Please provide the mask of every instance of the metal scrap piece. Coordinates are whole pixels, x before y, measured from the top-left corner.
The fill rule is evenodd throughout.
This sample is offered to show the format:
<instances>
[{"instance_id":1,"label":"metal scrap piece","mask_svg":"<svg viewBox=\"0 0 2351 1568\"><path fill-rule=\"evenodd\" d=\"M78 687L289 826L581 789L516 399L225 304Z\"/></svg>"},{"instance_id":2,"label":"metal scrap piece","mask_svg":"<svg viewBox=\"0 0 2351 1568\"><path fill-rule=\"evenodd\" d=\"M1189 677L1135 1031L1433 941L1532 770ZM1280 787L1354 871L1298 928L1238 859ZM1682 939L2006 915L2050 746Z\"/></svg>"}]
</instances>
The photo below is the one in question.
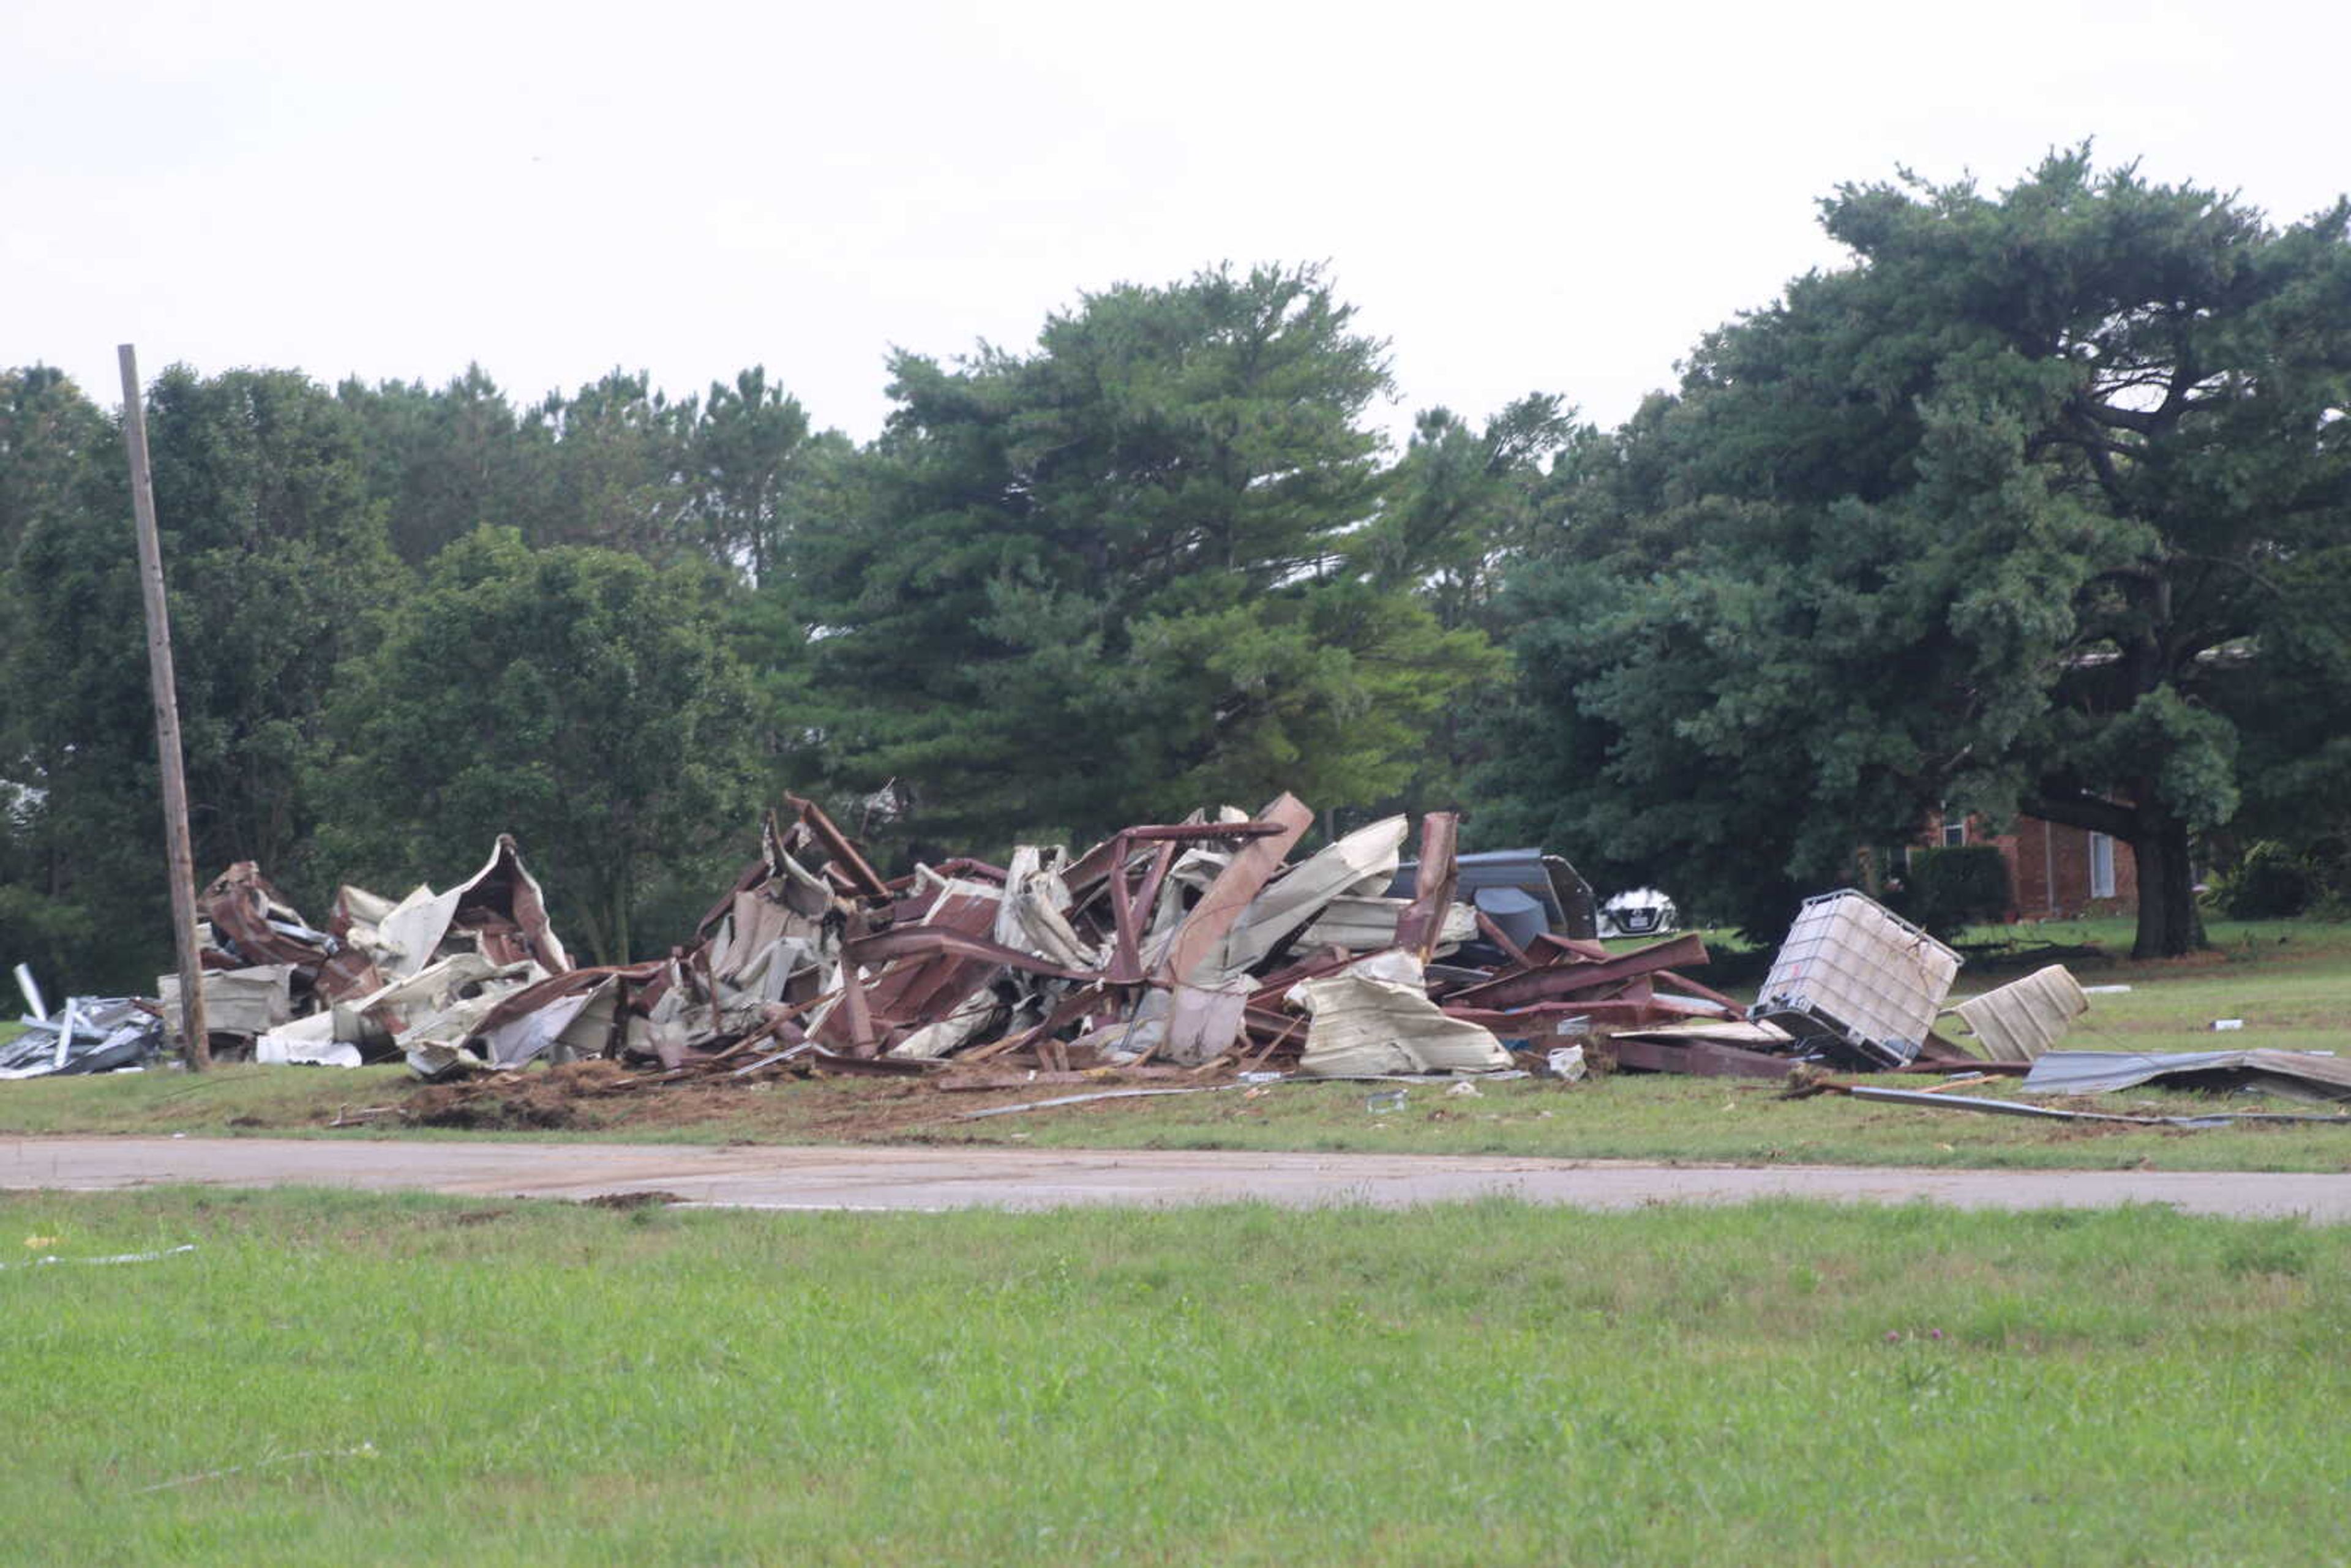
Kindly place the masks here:
<instances>
[{"instance_id":1,"label":"metal scrap piece","mask_svg":"<svg viewBox=\"0 0 2351 1568\"><path fill-rule=\"evenodd\" d=\"M2320 1123L2351 1125L2351 1115L2297 1113L2229 1112L2179 1115L2138 1115L2064 1109L2011 1101L1855 1084L1847 1091L1851 1097L1866 1101L1959 1110L2025 1117L2166 1126L2199 1130L2245 1122Z\"/></svg>"},{"instance_id":2,"label":"metal scrap piece","mask_svg":"<svg viewBox=\"0 0 2351 1568\"><path fill-rule=\"evenodd\" d=\"M2070 972L2062 965L2052 965L2004 986L1954 1004L1949 1010L1959 1015L1983 1048L1990 1061L2028 1063L2042 1055L2090 1007L2086 997Z\"/></svg>"},{"instance_id":3,"label":"metal scrap piece","mask_svg":"<svg viewBox=\"0 0 2351 1568\"><path fill-rule=\"evenodd\" d=\"M2087 1094L2122 1090L2168 1078L2250 1086L2298 1098L2323 1101L2351 1099L2351 1060L2316 1052L2254 1049L2200 1052L2146 1053L2052 1051L2038 1057L2022 1085L2022 1092L2039 1094Z\"/></svg>"},{"instance_id":4,"label":"metal scrap piece","mask_svg":"<svg viewBox=\"0 0 2351 1568\"><path fill-rule=\"evenodd\" d=\"M1750 1016L1775 1020L1790 1018L1810 1019L1874 1066L1899 1068L1917 1057L1961 965L1957 952L1857 891L1846 889L1805 900L1784 939Z\"/></svg>"}]
</instances>

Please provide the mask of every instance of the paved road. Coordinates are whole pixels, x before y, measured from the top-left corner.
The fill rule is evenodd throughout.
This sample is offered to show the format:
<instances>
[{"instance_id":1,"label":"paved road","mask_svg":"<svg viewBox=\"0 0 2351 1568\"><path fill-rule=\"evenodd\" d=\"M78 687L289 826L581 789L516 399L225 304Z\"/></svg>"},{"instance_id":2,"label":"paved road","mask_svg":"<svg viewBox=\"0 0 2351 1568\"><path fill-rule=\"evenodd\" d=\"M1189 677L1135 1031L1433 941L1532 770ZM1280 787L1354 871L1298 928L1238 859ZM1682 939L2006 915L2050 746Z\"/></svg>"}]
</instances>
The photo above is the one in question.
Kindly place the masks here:
<instances>
[{"instance_id":1,"label":"paved road","mask_svg":"<svg viewBox=\"0 0 2351 1568\"><path fill-rule=\"evenodd\" d=\"M1499 1195L1596 1208L1625 1208L1653 1201L1743 1201L1774 1195L1894 1203L1921 1198L1969 1207L2013 1209L2159 1201L2190 1212L2241 1216L2306 1215L2328 1222L2351 1221L2351 1175L2084 1171L1959 1171L1823 1166L1719 1167L1492 1157L969 1148L634 1145L538 1143L145 1138L0 1138L0 1188L107 1189L176 1182L249 1186L296 1185L576 1199L632 1191L662 1191L695 1203L780 1209L939 1209L980 1206L1026 1209L1092 1203L1157 1205L1256 1198L1296 1207L1344 1201L1392 1206Z\"/></svg>"}]
</instances>

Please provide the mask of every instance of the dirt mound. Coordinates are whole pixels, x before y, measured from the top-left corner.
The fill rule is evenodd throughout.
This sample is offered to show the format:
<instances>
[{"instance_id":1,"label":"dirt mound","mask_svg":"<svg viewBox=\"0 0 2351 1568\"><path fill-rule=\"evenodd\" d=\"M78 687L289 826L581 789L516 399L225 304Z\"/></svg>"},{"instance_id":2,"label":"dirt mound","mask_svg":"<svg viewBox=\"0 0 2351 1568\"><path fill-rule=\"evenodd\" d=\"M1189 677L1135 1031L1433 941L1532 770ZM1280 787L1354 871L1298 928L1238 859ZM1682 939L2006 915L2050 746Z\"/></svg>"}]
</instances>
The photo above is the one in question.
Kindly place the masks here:
<instances>
[{"instance_id":1,"label":"dirt mound","mask_svg":"<svg viewBox=\"0 0 2351 1568\"><path fill-rule=\"evenodd\" d=\"M625 1211L683 1203L688 1201L676 1193L655 1189L598 1194L582 1200L587 1207Z\"/></svg>"},{"instance_id":2,"label":"dirt mound","mask_svg":"<svg viewBox=\"0 0 2351 1568\"><path fill-rule=\"evenodd\" d=\"M606 1119L585 1104L625 1092L633 1076L615 1061L599 1059L561 1065L539 1071L491 1074L451 1084L427 1085L416 1090L403 1109L410 1123L423 1125L475 1130L554 1130L602 1124Z\"/></svg>"}]
</instances>

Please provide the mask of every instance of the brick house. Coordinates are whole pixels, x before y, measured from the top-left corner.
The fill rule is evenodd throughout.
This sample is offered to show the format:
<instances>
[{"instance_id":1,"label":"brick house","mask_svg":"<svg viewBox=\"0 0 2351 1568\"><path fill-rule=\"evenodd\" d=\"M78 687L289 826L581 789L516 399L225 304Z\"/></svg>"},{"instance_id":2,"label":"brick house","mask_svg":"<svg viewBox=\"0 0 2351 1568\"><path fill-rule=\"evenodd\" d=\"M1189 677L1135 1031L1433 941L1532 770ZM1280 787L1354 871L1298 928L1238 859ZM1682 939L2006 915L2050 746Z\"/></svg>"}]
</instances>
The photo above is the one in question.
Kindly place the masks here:
<instances>
[{"instance_id":1,"label":"brick house","mask_svg":"<svg viewBox=\"0 0 2351 1568\"><path fill-rule=\"evenodd\" d=\"M2009 833L1994 835L1985 831L1980 818L1937 815L1917 841L1922 848L1986 842L1999 848L2010 871L2012 902L2010 921L2074 916L2083 914L2128 914L2136 911L2137 892L2135 858L2131 846L2105 834L2022 815L2013 820Z\"/></svg>"}]
</instances>

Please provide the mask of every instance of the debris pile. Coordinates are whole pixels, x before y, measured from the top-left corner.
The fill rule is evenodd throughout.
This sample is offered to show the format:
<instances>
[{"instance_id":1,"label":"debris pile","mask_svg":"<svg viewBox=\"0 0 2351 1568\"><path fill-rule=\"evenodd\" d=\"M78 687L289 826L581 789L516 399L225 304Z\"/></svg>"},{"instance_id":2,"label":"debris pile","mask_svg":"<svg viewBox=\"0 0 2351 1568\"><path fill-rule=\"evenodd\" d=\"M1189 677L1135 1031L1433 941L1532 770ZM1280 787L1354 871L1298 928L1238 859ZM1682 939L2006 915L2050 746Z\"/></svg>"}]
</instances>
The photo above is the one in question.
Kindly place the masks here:
<instances>
[{"instance_id":1,"label":"debris pile","mask_svg":"<svg viewBox=\"0 0 2351 1568\"><path fill-rule=\"evenodd\" d=\"M344 886L323 929L308 923L249 862L232 867L201 894L208 1027L216 1051L267 1062L350 1064L400 1058L428 1080L596 1058L672 1077L787 1071L924 1077L946 1089L1070 1080L1110 1067L1142 1075L1203 1075L1219 1068L1334 1077L1499 1072L1600 1029L1738 1019L1737 1004L1682 975L1707 958L1695 936L1614 954L1591 937L1591 894L1563 861L1531 851L1458 857L1454 815L1432 812L1421 821L1416 861L1402 858L1412 824L1391 816L1293 860L1313 814L1287 794L1253 817L1233 810L1128 828L1073 857L1062 846L1020 845L1003 867L961 856L885 879L815 803L794 796L762 822L759 854L669 956L638 964L576 967L549 925L541 890L505 836L479 872L445 893L421 886L398 902Z\"/></svg>"},{"instance_id":2,"label":"debris pile","mask_svg":"<svg viewBox=\"0 0 2351 1568\"><path fill-rule=\"evenodd\" d=\"M398 1059L430 1081L500 1075L536 1061L605 1064L620 1087L776 1073L905 1077L951 1090L1081 1082L1103 1072L1199 1082L1213 1074L1374 1079L1535 1071L1578 1078L1593 1064L1638 1071L1785 1078L1800 1062L1889 1070L2022 1071L2087 1006L2069 974L2053 967L1958 1007L1989 1062L1933 1033L1960 961L1949 948L1850 889L1806 902L1751 1009L1690 977L1708 954L1694 934L1614 952L1595 940L1591 894L1564 861L1531 850L1458 855L1455 815L1429 812L1417 825L1394 815L1293 858L1314 817L1287 793L1251 816L1234 810L1128 827L1074 856L1060 845L1019 845L1003 866L959 856L886 879L814 802L794 796L761 821L758 853L678 947L646 963L577 967L551 927L541 889L506 835L476 873L444 892L421 885L398 901L345 885L323 928L308 922L250 862L233 866L201 894L204 984L214 1051L268 1063L357 1064ZM133 1064L156 1052L177 998L171 976L159 982L167 1005L78 998L55 1020L36 1010L0 1067L11 1075Z\"/></svg>"},{"instance_id":3,"label":"debris pile","mask_svg":"<svg viewBox=\"0 0 2351 1568\"><path fill-rule=\"evenodd\" d=\"M52 1015L27 967L17 965L14 977L30 1011L21 1016L23 1032L0 1044L0 1080L110 1071L141 1067L161 1053L164 1029L152 1004L130 998L71 997Z\"/></svg>"},{"instance_id":4,"label":"debris pile","mask_svg":"<svg viewBox=\"0 0 2351 1568\"><path fill-rule=\"evenodd\" d=\"M352 1066L404 1054L422 1071L436 1070L464 1050L498 1001L573 968L550 927L540 888L524 866L512 839L502 834L482 870L445 893L423 884L396 903L355 886L340 889L326 929L312 927L250 862L234 864L199 894L199 941L208 1039L216 1053L268 1062ZM164 974L157 984L176 1044L179 977Z\"/></svg>"},{"instance_id":5,"label":"debris pile","mask_svg":"<svg viewBox=\"0 0 2351 1568\"><path fill-rule=\"evenodd\" d=\"M1600 1019L1635 1023L1733 1016L1734 1006L1671 973L1706 959L1694 936L1624 956L1538 925L1520 942L1477 904L1460 902L1456 817L1434 812L1422 821L1417 862L1401 860L1411 824L1401 815L1370 824L1293 862L1290 855L1313 821L1306 805L1285 794L1252 818L1237 811L1128 828L1073 857L1059 846L1019 845L1002 867L962 857L885 881L813 803L791 797L789 828L768 820L761 855L704 920L695 943L663 966L654 1055L676 1071L739 1061L738 1073L785 1063L810 1071L928 1076L944 1088L1064 1081L1103 1068L1207 1072L1219 1067L1332 1077L1512 1071L1511 1045L1548 1045ZM1541 855L1524 852L1543 894L1479 899L1510 910L1567 911ZM643 1054L625 1040L611 1054Z\"/></svg>"},{"instance_id":6,"label":"debris pile","mask_svg":"<svg viewBox=\"0 0 2351 1568\"><path fill-rule=\"evenodd\" d=\"M1952 1007L1945 1006L1962 960L1953 949L1855 890L1844 889L1806 900L1778 951L1756 1004L1727 1021L1708 1019L1656 1028L1635 1027L1615 1032L1608 1046L1621 1068L1709 1075L1784 1079L1794 1062L1820 1062L1862 1071L1935 1072L1965 1070L1982 1074L2021 1075L2088 1009L2085 991L2063 966L2053 966ZM1957 1018L1969 1032L1957 1040L1937 1033L1934 1025L1944 1017Z\"/></svg>"}]
</instances>

